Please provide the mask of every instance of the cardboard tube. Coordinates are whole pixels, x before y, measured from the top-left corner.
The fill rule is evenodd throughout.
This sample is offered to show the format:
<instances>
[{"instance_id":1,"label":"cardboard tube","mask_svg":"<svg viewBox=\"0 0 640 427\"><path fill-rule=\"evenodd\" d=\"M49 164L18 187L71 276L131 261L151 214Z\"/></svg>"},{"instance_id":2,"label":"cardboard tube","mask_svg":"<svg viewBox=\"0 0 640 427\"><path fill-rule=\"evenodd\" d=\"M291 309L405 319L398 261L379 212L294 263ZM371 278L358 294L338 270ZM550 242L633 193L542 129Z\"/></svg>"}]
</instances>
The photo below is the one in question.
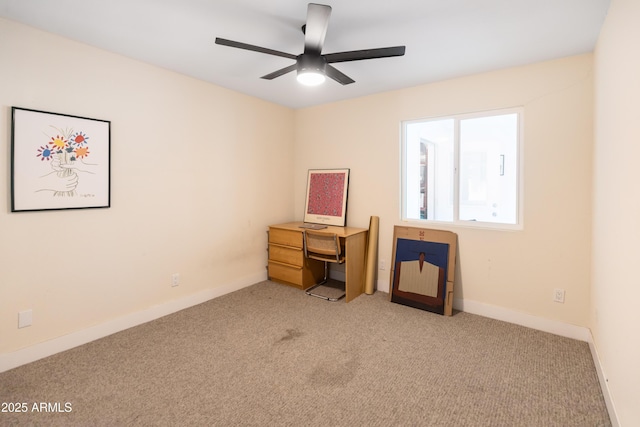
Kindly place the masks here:
<instances>
[{"instance_id":1,"label":"cardboard tube","mask_svg":"<svg viewBox=\"0 0 640 427\"><path fill-rule=\"evenodd\" d=\"M365 293L371 296L374 292L374 283L376 275L377 249L378 245L379 223L379 216L371 216L368 237L366 259L365 286Z\"/></svg>"}]
</instances>

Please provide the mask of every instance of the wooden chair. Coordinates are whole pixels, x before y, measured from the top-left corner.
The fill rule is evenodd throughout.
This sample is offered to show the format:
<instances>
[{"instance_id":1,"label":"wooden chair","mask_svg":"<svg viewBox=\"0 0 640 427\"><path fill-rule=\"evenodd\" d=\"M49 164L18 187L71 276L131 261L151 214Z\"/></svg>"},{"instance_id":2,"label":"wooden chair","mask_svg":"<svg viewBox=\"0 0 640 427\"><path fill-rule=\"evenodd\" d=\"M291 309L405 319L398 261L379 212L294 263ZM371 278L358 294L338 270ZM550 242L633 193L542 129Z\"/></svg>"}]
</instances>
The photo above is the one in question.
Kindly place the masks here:
<instances>
[{"instance_id":1,"label":"wooden chair","mask_svg":"<svg viewBox=\"0 0 640 427\"><path fill-rule=\"evenodd\" d=\"M314 289L326 284L329 280L329 263L334 263L339 264L344 263L345 259L340 243L339 237L334 233L320 232L307 229L303 231L304 245L304 253L306 258L324 261L324 276L323 280L306 290L306 294L332 301L337 301L345 296L344 286L341 295L336 297L323 295L318 292L314 292Z\"/></svg>"}]
</instances>

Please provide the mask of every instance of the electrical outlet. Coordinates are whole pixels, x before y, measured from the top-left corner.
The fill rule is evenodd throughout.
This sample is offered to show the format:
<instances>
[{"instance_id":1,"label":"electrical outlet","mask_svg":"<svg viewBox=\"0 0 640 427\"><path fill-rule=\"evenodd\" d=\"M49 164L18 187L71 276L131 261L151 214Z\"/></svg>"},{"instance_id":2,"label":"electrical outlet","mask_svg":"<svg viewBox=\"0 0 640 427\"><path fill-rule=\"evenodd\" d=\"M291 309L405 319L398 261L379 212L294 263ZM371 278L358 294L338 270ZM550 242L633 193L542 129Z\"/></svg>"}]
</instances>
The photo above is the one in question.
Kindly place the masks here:
<instances>
[{"instance_id":1,"label":"electrical outlet","mask_svg":"<svg viewBox=\"0 0 640 427\"><path fill-rule=\"evenodd\" d=\"M380 260L379 261L379 270L386 270L386 260L382 259Z\"/></svg>"},{"instance_id":2,"label":"electrical outlet","mask_svg":"<svg viewBox=\"0 0 640 427\"><path fill-rule=\"evenodd\" d=\"M30 310L20 311L18 314L18 328L22 328L27 327L32 325L32 309L28 309Z\"/></svg>"},{"instance_id":3,"label":"electrical outlet","mask_svg":"<svg viewBox=\"0 0 640 427\"><path fill-rule=\"evenodd\" d=\"M564 303L565 295L565 290L563 289L555 289L554 292L554 300L555 302Z\"/></svg>"},{"instance_id":4,"label":"electrical outlet","mask_svg":"<svg viewBox=\"0 0 640 427\"><path fill-rule=\"evenodd\" d=\"M180 283L180 277L179 273L173 273L171 277L171 286L174 287L178 286Z\"/></svg>"}]
</instances>

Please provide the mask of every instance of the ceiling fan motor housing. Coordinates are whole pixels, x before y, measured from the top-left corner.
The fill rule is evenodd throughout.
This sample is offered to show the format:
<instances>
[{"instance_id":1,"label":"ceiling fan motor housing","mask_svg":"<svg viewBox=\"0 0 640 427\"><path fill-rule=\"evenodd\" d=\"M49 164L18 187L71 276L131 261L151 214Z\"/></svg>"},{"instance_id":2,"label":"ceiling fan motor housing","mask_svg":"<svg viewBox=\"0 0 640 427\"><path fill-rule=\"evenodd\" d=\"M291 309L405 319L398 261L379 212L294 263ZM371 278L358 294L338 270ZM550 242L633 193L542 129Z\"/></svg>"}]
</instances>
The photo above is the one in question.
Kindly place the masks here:
<instances>
[{"instance_id":1,"label":"ceiling fan motor housing","mask_svg":"<svg viewBox=\"0 0 640 427\"><path fill-rule=\"evenodd\" d=\"M326 66L327 62L323 56L315 54L303 54L298 55L296 63L298 75L299 74L310 72L315 73L325 74Z\"/></svg>"}]
</instances>

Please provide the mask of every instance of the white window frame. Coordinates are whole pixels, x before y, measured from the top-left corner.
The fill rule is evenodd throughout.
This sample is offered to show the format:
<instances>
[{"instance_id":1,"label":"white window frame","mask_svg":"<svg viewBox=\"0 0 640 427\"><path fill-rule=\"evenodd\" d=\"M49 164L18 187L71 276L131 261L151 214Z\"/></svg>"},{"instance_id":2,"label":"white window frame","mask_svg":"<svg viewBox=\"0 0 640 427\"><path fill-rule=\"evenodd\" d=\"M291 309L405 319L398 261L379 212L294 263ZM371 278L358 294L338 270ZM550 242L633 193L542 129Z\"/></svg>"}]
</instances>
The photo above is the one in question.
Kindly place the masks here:
<instances>
[{"instance_id":1,"label":"white window frame","mask_svg":"<svg viewBox=\"0 0 640 427\"><path fill-rule=\"evenodd\" d=\"M404 121L401 122L401 141L400 145L401 151L400 155L401 163L400 167L401 178L400 217L403 222L412 223L418 226L432 225L440 227L454 226L458 227L485 228L499 230L524 230L524 145L523 141L524 119L524 107L512 107L509 108L431 117ZM460 121L467 119L505 115L514 113L518 115L516 158L517 164L517 178L516 187L517 191L516 214L516 224L463 220L459 220L460 200L460 175L459 171L460 159ZM406 133L407 125L429 121L454 119L454 152L453 201L453 221L443 220L407 218L406 209L407 204L406 199L407 184L406 173L407 168L406 149Z\"/></svg>"}]
</instances>

